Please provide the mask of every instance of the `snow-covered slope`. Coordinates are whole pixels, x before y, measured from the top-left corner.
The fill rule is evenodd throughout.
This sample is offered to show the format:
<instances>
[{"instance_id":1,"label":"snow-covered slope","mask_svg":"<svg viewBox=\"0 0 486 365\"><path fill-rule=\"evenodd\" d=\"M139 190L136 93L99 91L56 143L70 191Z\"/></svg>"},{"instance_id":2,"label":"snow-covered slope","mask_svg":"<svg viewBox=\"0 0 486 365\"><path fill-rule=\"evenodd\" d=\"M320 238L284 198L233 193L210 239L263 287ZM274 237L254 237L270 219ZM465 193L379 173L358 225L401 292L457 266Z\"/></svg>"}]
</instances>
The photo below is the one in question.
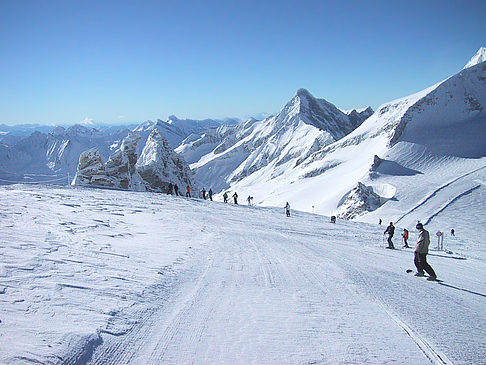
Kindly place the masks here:
<instances>
[{"instance_id":1,"label":"snow-covered slope","mask_svg":"<svg viewBox=\"0 0 486 365\"><path fill-rule=\"evenodd\" d=\"M262 121L249 120L226 134L227 130L220 134L221 138L206 135L207 143L202 146L206 149L210 149L217 145L211 152L201 157L198 161L191 164L191 168L195 170L195 175L197 180L216 191L236 185L245 178L252 178L265 176L265 182L269 183L272 179L284 173L288 173L293 161L322 148L340 139L349 133L362 123L371 113L370 108L358 114L357 112L346 114L330 103L322 99L315 99L306 89L299 89L296 94L277 115L268 118ZM181 146L176 150L183 154L189 154L194 155L194 149ZM202 141L198 140L189 143Z\"/></svg>"},{"instance_id":2,"label":"snow-covered slope","mask_svg":"<svg viewBox=\"0 0 486 365\"><path fill-rule=\"evenodd\" d=\"M412 229L417 220L440 222L433 228L444 230L453 228L454 222L450 222L445 226L441 216L451 204L461 204L462 198L469 198L471 194L481 194L484 187L480 181L486 181L486 144L483 139L486 134L486 63L482 62L463 70L450 78L416 94L384 104L360 126L336 142L323 146L318 143L309 152L293 155L285 162L271 170L266 169L244 170L245 164L237 168L231 176L244 178L231 180L231 189L237 191L240 196L252 195L256 204L268 206L284 206L287 201L297 209L325 214L336 214L370 222L377 222L381 218L387 221L397 221ZM302 134L292 134L287 138L301 144ZM473 219L473 211L464 219Z\"/></svg>"},{"instance_id":3,"label":"snow-covered slope","mask_svg":"<svg viewBox=\"0 0 486 365\"><path fill-rule=\"evenodd\" d=\"M12 185L0 187L0 356L1 364L306 364L485 364L486 294L486 249L477 246L464 225L458 225L456 237L445 239L446 248L455 254L431 250L428 260L443 283L429 282L406 273L406 269L413 268L413 250L385 250L382 246L382 226L339 220L332 225L326 217L293 211L288 219L280 209L246 207L150 193L47 186ZM485 221L486 210L477 210L477 221ZM411 230L411 242L417 235Z\"/></svg>"}]
</instances>

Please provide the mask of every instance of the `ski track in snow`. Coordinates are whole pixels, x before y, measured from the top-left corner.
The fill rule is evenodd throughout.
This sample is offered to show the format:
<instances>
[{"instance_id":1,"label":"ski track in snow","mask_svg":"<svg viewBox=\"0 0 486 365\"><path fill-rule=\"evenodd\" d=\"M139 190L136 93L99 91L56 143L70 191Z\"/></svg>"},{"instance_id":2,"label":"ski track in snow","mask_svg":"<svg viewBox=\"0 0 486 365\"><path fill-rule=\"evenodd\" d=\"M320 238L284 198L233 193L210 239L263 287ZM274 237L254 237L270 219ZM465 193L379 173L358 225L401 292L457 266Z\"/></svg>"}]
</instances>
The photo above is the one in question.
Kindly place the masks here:
<instances>
[{"instance_id":1,"label":"ski track in snow","mask_svg":"<svg viewBox=\"0 0 486 365\"><path fill-rule=\"evenodd\" d=\"M0 267L0 362L7 364L30 363L73 364L190 364L213 363L236 364L310 364L327 363L386 364L438 364L465 363L484 364L486 325L486 268L482 260L456 260L430 255L429 261L444 283L432 283L405 273L406 268L413 268L413 250L383 250L382 227L363 223L340 221L331 225L326 217L297 212L287 219L279 209L264 209L144 193L18 185L1 188L0 252L3 258Z\"/></svg>"},{"instance_id":2,"label":"ski track in snow","mask_svg":"<svg viewBox=\"0 0 486 365\"><path fill-rule=\"evenodd\" d=\"M422 207L430 201L440 193L446 189L450 187L455 183L483 170L486 169L486 166L484 166L473 170L457 177L446 183L434 190L424 199L418 204L414 207L408 211L398 219L396 221L396 225L403 219L413 213L416 213L417 210ZM476 184L473 188L469 189L458 195L450 198L451 195L445 195L450 197L446 199L447 203L438 211L429 217L426 224L432 220L434 216L438 214L458 198L459 198L464 194L469 192L473 189L477 188L482 184ZM472 182L472 178L470 181Z\"/></svg>"}]
</instances>

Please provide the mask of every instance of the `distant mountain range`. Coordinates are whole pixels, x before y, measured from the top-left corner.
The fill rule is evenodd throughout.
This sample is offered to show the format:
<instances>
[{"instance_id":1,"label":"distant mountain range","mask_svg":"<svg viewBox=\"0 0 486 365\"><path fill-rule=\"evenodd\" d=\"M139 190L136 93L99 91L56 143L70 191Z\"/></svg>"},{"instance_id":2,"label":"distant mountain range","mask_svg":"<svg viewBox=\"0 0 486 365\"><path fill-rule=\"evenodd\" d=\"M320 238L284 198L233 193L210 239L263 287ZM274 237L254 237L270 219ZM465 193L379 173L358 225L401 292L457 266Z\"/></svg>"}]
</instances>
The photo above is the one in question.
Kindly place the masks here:
<instances>
[{"instance_id":1,"label":"distant mountain range","mask_svg":"<svg viewBox=\"0 0 486 365\"><path fill-rule=\"evenodd\" d=\"M112 153L121 147L122 140L132 131L140 133L141 139L136 151L139 155L150 133L157 128L167 139L172 148L178 146L183 139L194 133L200 134L205 130L216 128L223 124L234 125L238 121L234 119L223 120L205 120L201 121L181 120L173 116L167 121L147 121L139 125L121 126L111 126L97 125L97 128L78 124L67 128L59 127L32 125L8 126L0 125L0 184L20 182L43 182L66 183L75 176L81 152L96 147L102 159L106 161Z\"/></svg>"}]
</instances>

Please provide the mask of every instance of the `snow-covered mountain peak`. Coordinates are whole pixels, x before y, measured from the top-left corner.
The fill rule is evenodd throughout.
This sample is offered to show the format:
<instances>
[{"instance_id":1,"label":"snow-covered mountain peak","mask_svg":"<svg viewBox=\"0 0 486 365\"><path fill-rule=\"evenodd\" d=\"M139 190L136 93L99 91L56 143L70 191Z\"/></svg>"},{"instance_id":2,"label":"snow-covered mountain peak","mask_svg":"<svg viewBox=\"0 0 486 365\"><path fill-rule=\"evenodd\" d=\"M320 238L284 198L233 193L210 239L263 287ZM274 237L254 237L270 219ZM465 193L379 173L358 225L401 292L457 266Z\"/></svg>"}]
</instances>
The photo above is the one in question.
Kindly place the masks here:
<instances>
[{"instance_id":1,"label":"snow-covered mountain peak","mask_svg":"<svg viewBox=\"0 0 486 365\"><path fill-rule=\"evenodd\" d=\"M91 137L95 135L100 135L100 134L97 130L93 128L89 128L83 125L77 124L75 124L67 129L65 133L66 137Z\"/></svg>"},{"instance_id":2,"label":"snow-covered mountain peak","mask_svg":"<svg viewBox=\"0 0 486 365\"><path fill-rule=\"evenodd\" d=\"M480 49L478 51L469 61L464 67L463 69L465 69L473 66L479 63L486 61L486 47L480 47Z\"/></svg>"},{"instance_id":3,"label":"snow-covered mountain peak","mask_svg":"<svg viewBox=\"0 0 486 365\"><path fill-rule=\"evenodd\" d=\"M61 136L65 134L66 130L64 127L60 126L57 127L53 130L52 130L51 134L54 136Z\"/></svg>"},{"instance_id":4,"label":"snow-covered mountain peak","mask_svg":"<svg viewBox=\"0 0 486 365\"><path fill-rule=\"evenodd\" d=\"M315 99L313 95L306 89L305 88L301 88L297 90L296 95L297 96L300 98L305 99Z\"/></svg>"},{"instance_id":5,"label":"snow-covered mountain peak","mask_svg":"<svg viewBox=\"0 0 486 365\"><path fill-rule=\"evenodd\" d=\"M167 123L169 124L173 124L178 121L181 120L177 117L178 116L172 115L168 117L168 119Z\"/></svg>"},{"instance_id":6,"label":"snow-covered mountain peak","mask_svg":"<svg viewBox=\"0 0 486 365\"><path fill-rule=\"evenodd\" d=\"M150 120L148 120L138 125L134 130L135 131L140 133L146 131L152 130L154 127L156 123Z\"/></svg>"},{"instance_id":7,"label":"snow-covered mountain peak","mask_svg":"<svg viewBox=\"0 0 486 365\"><path fill-rule=\"evenodd\" d=\"M307 90L303 88L299 88L301 89L298 89L294 97L291 99L287 105L292 108L295 108L295 113L304 112L308 109L310 105L314 104L317 102L315 97Z\"/></svg>"}]
</instances>

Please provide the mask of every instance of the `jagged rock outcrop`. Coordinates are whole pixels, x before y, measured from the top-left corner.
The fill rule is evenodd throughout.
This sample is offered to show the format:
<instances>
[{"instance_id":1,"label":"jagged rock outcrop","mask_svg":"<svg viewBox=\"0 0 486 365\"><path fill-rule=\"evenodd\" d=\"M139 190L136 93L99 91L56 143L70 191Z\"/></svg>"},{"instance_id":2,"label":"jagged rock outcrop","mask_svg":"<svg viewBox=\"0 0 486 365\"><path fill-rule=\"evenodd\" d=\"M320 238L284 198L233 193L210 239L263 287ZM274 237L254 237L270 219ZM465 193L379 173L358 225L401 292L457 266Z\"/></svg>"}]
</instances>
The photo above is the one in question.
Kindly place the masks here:
<instances>
[{"instance_id":1,"label":"jagged rock outcrop","mask_svg":"<svg viewBox=\"0 0 486 365\"><path fill-rule=\"evenodd\" d=\"M154 129L149 136L139 159L136 165L137 170L144 182L147 190L158 192L166 192L170 183L178 185L181 189L188 185L193 185L192 182L191 172L184 159L174 152L171 148L167 139L162 135L158 129Z\"/></svg>"},{"instance_id":2,"label":"jagged rock outcrop","mask_svg":"<svg viewBox=\"0 0 486 365\"><path fill-rule=\"evenodd\" d=\"M114 152L109 158L105 165L103 164L101 156L96 148L81 153L76 176L73 182L74 185L93 185L140 191L145 190L145 185L136 170L135 165L137 161L136 149L140 136L136 133L130 133L123 141L121 147Z\"/></svg>"},{"instance_id":3,"label":"jagged rock outcrop","mask_svg":"<svg viewBox=\"0 0 486 365\"><path fill-rule=\"evenodd\" d=\"M338 218L349 219L353 219L364 214L375 210L383 204L382 198L372 190L373 188L365 185L360 182L358 182L357 186L350 191L343 199L337 210L336 215Z\"/></svg>"},{"instance_id":4,"label":"jagged rock outcrop","mask_svg":"<svg viewBox=\"0 0 486 365\"><path fill-rule=\"evenodd\" d=\"M115 187L123 189L135 190L139 191L144 190L144 184L141 180L140 176L136 170L137 156L137 148L138 142L141 138L139 134L135 132L131 132L123 141L121 147L111 155L105 166L107 176L113 178L115 183Z\"/></svg>"},{"instance_id":5,"label":"jagged rock outcrop","mask_svg":"<svg viewBox=\"0 0 486 365\"><path fill-rule=\"evenodd\" d=\"M83 152L80 156L77 174L73 182L74 185L92 185L139 191L167 192L169 183L176 184L182 189L187 185L193 186L190 169L183 158L173 152L166 138L164 138L158 129L153 129L143 149L141 156L137 158L137 146L141 137L138 133L132 132L124 139L119 149L114 152L104 165L97 148Z\"/></svg>"},{"instance_id":6,"label":"jagged rock outcrop","mask_svg":"<svg viewBox=\"0 0 486 365\"><path fill-rule=\"evenodd\" d=\"M73 185L91 185L91 184L111 187L115 184L106 175L105 167L100 154L97 148L92 148L92 149L82 152L79 158L78 170L74 179Z\"/></svg>"}]
</instances>

